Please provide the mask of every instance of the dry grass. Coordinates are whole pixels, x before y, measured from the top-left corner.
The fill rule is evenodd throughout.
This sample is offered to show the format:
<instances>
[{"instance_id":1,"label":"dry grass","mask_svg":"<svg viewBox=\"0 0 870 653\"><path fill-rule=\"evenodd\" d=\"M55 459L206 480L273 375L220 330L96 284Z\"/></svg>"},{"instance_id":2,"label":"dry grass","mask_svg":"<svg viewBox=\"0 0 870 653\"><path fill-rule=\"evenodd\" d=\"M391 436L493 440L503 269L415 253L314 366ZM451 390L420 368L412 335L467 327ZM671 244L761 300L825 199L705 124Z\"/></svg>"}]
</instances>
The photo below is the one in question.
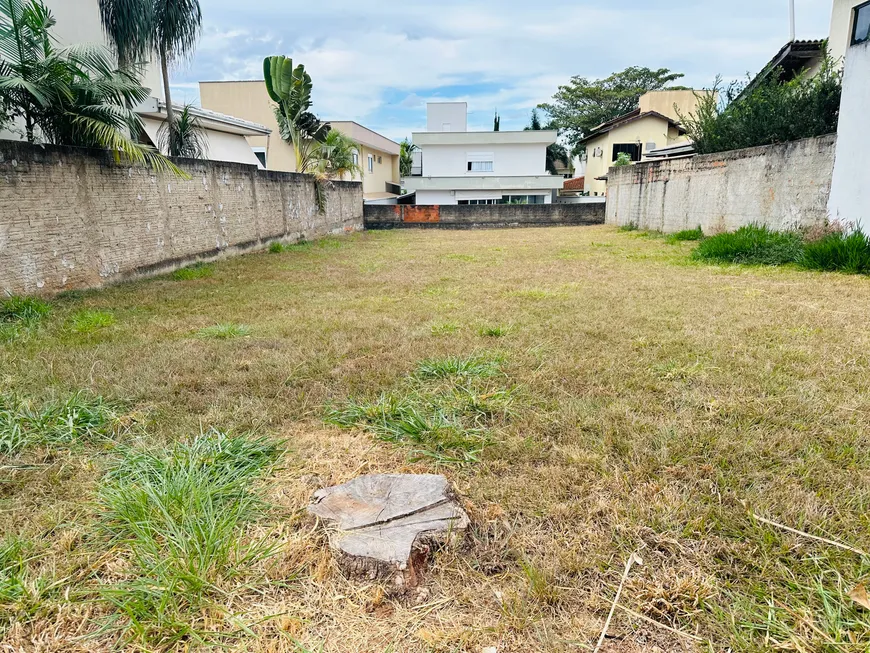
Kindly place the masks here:
<instances>
[{"instance_id":1,"label":"dry grass","mask_svg":"<svg viewBox=\"0 0 870 653\"><path fill-rule=\"evenodd\" d=\"M84 391L129 408L138 426L118 444L157 451L209 429L266 436L287 450L257 490L273 506L245 528L242 541L274 543L278 553L221 578L214 602L190 618L198 631L216 631L232 649L254 653L430 651L583 651L594 646L628 558L636 550L645 564L632 570L620 602L638 614L709 641L702 645L618 610L602 651L723 650L866 651L870 645L870 619L845 594L870 574L870 559L753 521L750 512L817 535L867 549L870 496L870 284L866 279L791 270L702 265L687 257L693 246L595 227L473 232L375 232L217 263L209 277L145 281L58 299L38 327L0 347L0 395L26 398L35 406ZM97 492L119 453L113 439L66 448L34 446L0 460L0 637L9 651L110 651L117 641L114 631L98 632L114 613L99 591L108 583L129 582L135 572L128 551L102 537ZM474 525L464 547L438 556L419 603L407 602L380 586L344 580L325 550L322 536L302 511L313 490L365 472L445 472L465 497ZM512 388L510 415L486 423L488 443L471 465L415 456L407 446L325 423L326 407L406 392L419 374L423 361L471 360L486 355L500 360L499 385ZM248 324L251 336L233 339L203 339L196 332L220 324ZM106 313L115 324L82 334L68 328L75 315ZM510 325L508 337L495 337L498 325Z\"/></svg>"}]
</instances>

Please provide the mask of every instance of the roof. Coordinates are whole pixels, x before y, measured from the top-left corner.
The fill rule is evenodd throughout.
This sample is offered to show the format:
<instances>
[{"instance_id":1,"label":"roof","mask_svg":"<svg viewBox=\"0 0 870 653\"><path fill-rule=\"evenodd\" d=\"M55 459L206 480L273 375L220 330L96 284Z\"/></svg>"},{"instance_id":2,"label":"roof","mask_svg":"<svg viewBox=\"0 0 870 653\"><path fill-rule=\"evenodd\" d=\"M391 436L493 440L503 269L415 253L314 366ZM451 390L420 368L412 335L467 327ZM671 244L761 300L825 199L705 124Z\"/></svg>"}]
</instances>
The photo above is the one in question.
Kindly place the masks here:
<instances>
[{"instance_id":1,"label":"roof","mask_svg":"<svg viewBox=\"0 0 870 653\"><path fill-rule=\"evenodd\" d=\"M400 145L394 141L355 121L330 120L326 122L336 129L360 144L393 156L400 154Z\"/></svg>"},{"instance_id":2,"label":"roof","mask_svg":"<svg viewBox=\"0 0 870 653\"><path fill-rule=\"evenodd\" d=\"M564 190L581 191L585 190L585 176L565 180L563 187Z\"/></svg>"},{"instance_id":3,"label":"roof","mask_svg":"<svg viewBox=\"0 0 870 653\"><path fill-rule=\"evenodd\" d=\"M526 130L522 131L474 131L452 132L412 132L412 139L415 144L423 148L429 145L472 145L484 147L490 145L503 144L526 144L549 145L555 143L558 137L558 132L554 130Z\"/></svg>"},{"instance_id":4,"label":"roof","mask_svg":"<svg viewBox=\"0 0 870 653\"><path fill-rule=\"evenodd\" d=\"M683 142L651 150L645 153L646 159L660 159L691 155L695 153L695 148L694 143L690 142Z\"/></svg>"},{"instance_id":5,"label":"roof","mask_svg":"<svg viewBox=\"0 0 870 653\"><path fill-rule=\"evenodd\" d=\"M639 108L598 126L589 134L582 139L579 143L585 143L611 131L617 128L636 121L651 117L667 121L669 125L679 129L681 133L685 133L685 131L678 122L667 116L656 111L649 111L641 113Z\"/></svg>"},{"instance_id":6,"label":"roof","mask_svg":"<svg viewBox=\"0 0 870 653\"><path fill-rule=\"evenodd\" d=\"M827 41L821 40L797 40L785 44L781 49L762 70L747 86L742 95L756 86L778 68L782 69L781 81L789 80L806 68L810 66L817 60L824 56Z\"/></svg>"},{"instance_id":7,"label":"roof","mask_svg":"<svg viewBox=\"0 0 870 653\"><path fill-rule=\"evenodd\" d=\"M270 135L272 130L260 124L238 118L199 107L190 106L190 112L202 121L204 127L225 132L244 135ZM152 103L145 103L137 108L137 113L162 120L166 120L166 105L164 101L152 99ZM173 104L174 111L181 112L185 107Z\"/></svg>"}]
</instances>

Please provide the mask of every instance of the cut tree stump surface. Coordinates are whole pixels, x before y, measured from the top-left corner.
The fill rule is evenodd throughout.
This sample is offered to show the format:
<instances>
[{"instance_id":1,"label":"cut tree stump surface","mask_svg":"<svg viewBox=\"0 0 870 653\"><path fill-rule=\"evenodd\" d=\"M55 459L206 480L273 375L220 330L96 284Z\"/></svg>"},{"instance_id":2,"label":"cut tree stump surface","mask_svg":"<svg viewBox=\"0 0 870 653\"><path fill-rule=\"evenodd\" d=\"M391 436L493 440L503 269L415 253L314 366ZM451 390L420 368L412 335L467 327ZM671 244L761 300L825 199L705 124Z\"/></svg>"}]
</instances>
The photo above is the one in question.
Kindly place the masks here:
<instances>
[{"instance_id":1,"label":"cut tree stump surface","mask_svg":"<svg viewBox=\"0 0 870 653\"><path fill-rule=\"evenodd\" d=\"M378 474L362 476L342 485L318 490L308 511L332 523L336 530L330 536L331 545L343 554L343 567L355 573L363 573L371 577L383 577L410 570L415 578L420 570L412 569L423 565L432 545L446 543L453 535L461 533L469 524L468 516L452 497L447 479L439 475Z\"/></svg>"}]
</instances>

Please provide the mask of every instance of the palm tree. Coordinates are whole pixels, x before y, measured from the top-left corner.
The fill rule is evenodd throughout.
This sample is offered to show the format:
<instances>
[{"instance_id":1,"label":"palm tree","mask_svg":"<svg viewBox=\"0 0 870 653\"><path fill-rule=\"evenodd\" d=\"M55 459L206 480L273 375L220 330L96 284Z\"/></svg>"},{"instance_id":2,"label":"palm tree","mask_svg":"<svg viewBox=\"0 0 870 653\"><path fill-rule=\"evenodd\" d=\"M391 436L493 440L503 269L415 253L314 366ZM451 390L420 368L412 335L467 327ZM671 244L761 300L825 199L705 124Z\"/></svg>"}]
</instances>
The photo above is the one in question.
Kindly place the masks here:
<instances>
[{"instance_id":1,"label":"palm tree","mask_svg":"<svg viewBox=\"0 0 870 653\"><path fill-rule=\"evenodd\" d=\"M400 177L407 177L411 176L414 162L413 153L419 149L417 145L414 144L406 138L400 143Z\"/></svg>"},{"instance_id":2,"label":"palm tree","mask_svg":"<svg viewBox=\"0 0 870 653\"><path fill-rule=\"evenodd\" d=\"M356 175L362 175L362 169L355 157L359 153L360 146L355 140L332 128L328 133L321 147L321 169L329 178L341 180L348 174L352 178Z\"/></svg>"},{"instance_id":3,"label":"palm tree","mask_svg":"<svg viewBox=\"0 0 870 653\"><path fill-rule=\"evenodd\" d=\"M150 54L155 53L159 56L164 88L168 129L174 130L177 124L171 97L169 68L192 55L200 34L202 18L199 0L100 0L101 19L106 34L118 53L119 61L123 66L136 62L141 63ZM188 147L175 136L168 141L174 147L181 146L181 150L169 150L169 155L182 156L181 152Z\"/></svg>"},{"instance_id":4,"label":"palm tree","mask_svg":"<svg viewBox=\"0 0 870 653\"><path fill-rule=\"evenodd\" d=\"M264 59L264 78L269 96L275 103L275 114L281 138L293 146L296 162L296 171L302 173L313 173L321 168L321 146L325 143L330 131L329 125L321 122L310 110L312 103L311 99L312 83L311 78L301 64L294 68L292 59L282 56L272 56Z\"/></svg>"},{"instance_id":5,"label":"palm tree","mask_svg":"<svg viewBox=\"0 0 870 653\"><path fill-rule=\"evenodd\" d=\"M193 106L188 104L175 116L174 130L168 120L162 124L158 132L158 146L162 151L171 152L173 156L198 159L205 159L208 155L208 139L198 117L193 114Z\"/></svg>"},{"instance_id":6,"label":"palm tree","mask_svg":"<svg viewBox=\"0 0 870 653\"><path fill-rule=\"evenodd\" d=\"M180 170L153 148L133 141L127 134L139 134L143 130L141 120L130 108L148 97L148 90L142 87L134 71L117 69L108 50L100 46L79 45L57 50L50 32L56 21L41 0L0 0L0 96L10 116L23 119L27 141L33 143L42 140L54 144L109 148L119 160L122 154L131 161L146 163L156 170L169 170L184 176Z\"/></svg>"}]
</instances>

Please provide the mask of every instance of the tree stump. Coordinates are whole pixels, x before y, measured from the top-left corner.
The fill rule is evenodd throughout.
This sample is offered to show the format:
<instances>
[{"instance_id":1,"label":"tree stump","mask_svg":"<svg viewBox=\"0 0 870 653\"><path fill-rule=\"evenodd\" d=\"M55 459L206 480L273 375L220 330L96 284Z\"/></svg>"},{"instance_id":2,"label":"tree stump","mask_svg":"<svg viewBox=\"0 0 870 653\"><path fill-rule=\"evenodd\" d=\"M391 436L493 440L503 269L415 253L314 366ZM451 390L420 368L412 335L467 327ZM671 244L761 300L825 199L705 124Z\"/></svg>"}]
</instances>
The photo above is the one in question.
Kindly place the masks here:
<instances>
[{"instance_id":1,"label":"tree stump","mask_svg":"<svg viewBox=\"0 0 870 653\"><path fill-rule=\"evenodd\" d=\"M361 476L347 483L316 491L308 511L330 523L329 540L341 567L349 575L372 579L393 580L397 585L411 587L418 585L433 549L446 544L463 534L469 523L466 513L456 502L446 478L439 475L378 474Z\"/></svg>"}]
</instances>

